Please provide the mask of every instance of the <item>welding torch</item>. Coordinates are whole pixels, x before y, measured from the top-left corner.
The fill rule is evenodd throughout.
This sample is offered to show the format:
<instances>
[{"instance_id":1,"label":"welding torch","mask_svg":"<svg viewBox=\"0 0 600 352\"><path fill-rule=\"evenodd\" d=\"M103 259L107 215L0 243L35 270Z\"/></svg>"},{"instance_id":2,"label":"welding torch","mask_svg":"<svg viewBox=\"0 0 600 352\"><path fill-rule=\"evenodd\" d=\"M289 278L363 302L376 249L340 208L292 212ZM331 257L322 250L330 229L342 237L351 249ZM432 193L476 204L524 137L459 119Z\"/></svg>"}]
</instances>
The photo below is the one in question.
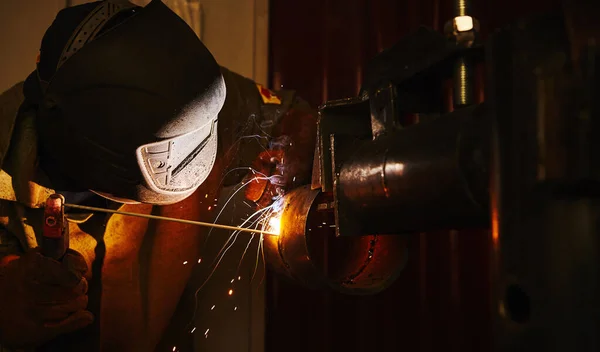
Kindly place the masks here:
<instances>
[{"instance_id":1,"label":"welding torch","mask_svg":"<svg viewBox=\"0 0 600 352\"><path fill-rule=\"evenodd\" d=\"M57 260L61 260L69 247L69 227L66 219L64 210L65 206L65 198L59 194L53 194L46 199L44 210L43 232L41 244L41 253L45 256Z\"/></svg>"},{"instance_id":2,"label":"welding torch","mask_svg":"<svg viewBox=\"0 0 600 352\"><path fill-rule=\"evenodd\" d=\"M176 222L185 224L243 232L274 236L278 236L278 233L255 229L189 220L176 218L130 212L80 205L66 203L64 197L59 194L53 194L47 198L44 210L44 220L41 250L43 255L58 260L62 258L69 247L69 231L68 222L65 213L65 208L69 208L89 211L138 217L149 219Z\"/></svg>"}]
</instances>

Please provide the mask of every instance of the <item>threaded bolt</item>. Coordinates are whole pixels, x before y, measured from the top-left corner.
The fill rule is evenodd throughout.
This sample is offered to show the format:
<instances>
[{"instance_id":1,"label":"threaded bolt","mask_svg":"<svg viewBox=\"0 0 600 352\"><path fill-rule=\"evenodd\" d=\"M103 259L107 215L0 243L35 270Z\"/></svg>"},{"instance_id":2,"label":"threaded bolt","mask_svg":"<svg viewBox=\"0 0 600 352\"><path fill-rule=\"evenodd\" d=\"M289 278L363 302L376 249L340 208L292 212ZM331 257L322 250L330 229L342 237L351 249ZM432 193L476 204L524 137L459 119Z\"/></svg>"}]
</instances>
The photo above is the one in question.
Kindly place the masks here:
<instances>
[{"instance_id":1,"label":"threaded bolt","mask_svg":"<svg viewBox=\"0 0 600 352\"><path fill-rule=\"evenodd\" d=\"M454 107L457 108L466 106L472 104L473 98L473 89L472 85L473 79L473 68L469 61L463 57L459 57L456 62L454 73L454 87L453 91L454 101Z\"/></svg>"},{"instance_id":2,"label":"threaded bolt","mask_svg":"<svg viewBox=\"0 0 600 352\"><path fill-rule=\"evenodd\" d=\"M470 1L468 0L455 0L454 5L455 3L455 16L465 16L470 15L471 11L470 6Z\"/></svg>"}]
</instances>

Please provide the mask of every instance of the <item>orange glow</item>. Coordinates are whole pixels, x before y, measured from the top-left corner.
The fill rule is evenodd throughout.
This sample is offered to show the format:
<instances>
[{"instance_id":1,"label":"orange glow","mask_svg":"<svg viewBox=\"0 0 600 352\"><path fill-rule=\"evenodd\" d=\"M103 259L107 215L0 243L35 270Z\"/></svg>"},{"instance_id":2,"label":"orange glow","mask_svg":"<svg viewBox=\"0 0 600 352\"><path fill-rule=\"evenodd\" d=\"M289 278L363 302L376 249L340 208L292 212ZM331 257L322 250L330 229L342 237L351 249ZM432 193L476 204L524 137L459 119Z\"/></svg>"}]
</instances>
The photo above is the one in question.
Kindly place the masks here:
<instances>
[{"instance_id":1,"label":"orange glow","mask_svg":"<svg viewBox=\"0 0 600 352\"><path fill-rule=\"evenodd\" d=\"M495 192L491 192L490 196L491 204L491 231L493 251L498 253L499 249L499 240L500 234L499 221L498 196Z\"/></svg>"},{"instance_id":2,"label":"orange glow","mask_svg":"<svg viewBox=\"0 0 600 352\"><path fill-rule=\"evenodd\" d=\"M233 291L231 288L228 292L229 296L232 296L233 295Z\"/></svg>"},{"instance_id":3,"label":"orange glow","mask_svg":"<svg viewBox=\"0 0 600 352\"><path fill-rule=\"evenodd\" d=\"M492 227L492 236L494 248L497 249L498 246L499 234L498 213L496 207L492 207L492 219L491 223Z\"/></svg>"}]
</instances>

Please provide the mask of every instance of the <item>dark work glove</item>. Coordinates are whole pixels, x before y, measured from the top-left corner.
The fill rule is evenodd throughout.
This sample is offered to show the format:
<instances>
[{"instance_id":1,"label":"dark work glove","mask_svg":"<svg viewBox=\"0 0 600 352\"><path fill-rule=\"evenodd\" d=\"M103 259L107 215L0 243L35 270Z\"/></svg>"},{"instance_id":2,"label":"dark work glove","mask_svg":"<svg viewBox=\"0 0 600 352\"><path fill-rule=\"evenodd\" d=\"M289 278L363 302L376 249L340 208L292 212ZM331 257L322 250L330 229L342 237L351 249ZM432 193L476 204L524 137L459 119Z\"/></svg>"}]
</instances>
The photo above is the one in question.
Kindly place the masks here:
<instances>
[{"instance_id":1,"label":"dark work glove","mask_svg":"<svg viewBox=\"0 0 600 352\"><path fill-rule=\"evenodd\" d=\"M83 257L78 253L69 249L61 262L42 256L37 248L20 257L14 256L4 258L0 265L0 344L4 345L9 348L34 348L62 334L69 333L87 326L93 322L93 316L91 312L85 310L88 302L87 293L88 284L84 276L87 270L87 265Z\"/></svg>"},{"instance_id":2,"label":"dark work glove","mask_svg":"<svg viewBox=\"0 0 600 352\"><path fill-rule=\"evenodd\" d=\"M246 185L245 198L256 203L259 208L268 206L276 199L295 187L310 183L316 139L316 114L306 106L300 107L288 110L275 134L277 137L271 140L267 149L258 155L252 166L254 172L248 174L244 181Z\"/></svg>"},{"instance_id":3,"label":"dark work glove","mask_svg":"<svg viewBox=\"0 0 600 352\"><path fill-rule=\"evenodd\" d=\"M243 182L247 183L245 191L246 198L256 203L260 209L271 204L277 197L282 196L285 192L287 178L283 171L284 167L282 160L285 161L284 154L286 153L282 150L271 150L263 151L254 161L252 166L253 172L246 176Z\"/></svg>"}]
</instances>

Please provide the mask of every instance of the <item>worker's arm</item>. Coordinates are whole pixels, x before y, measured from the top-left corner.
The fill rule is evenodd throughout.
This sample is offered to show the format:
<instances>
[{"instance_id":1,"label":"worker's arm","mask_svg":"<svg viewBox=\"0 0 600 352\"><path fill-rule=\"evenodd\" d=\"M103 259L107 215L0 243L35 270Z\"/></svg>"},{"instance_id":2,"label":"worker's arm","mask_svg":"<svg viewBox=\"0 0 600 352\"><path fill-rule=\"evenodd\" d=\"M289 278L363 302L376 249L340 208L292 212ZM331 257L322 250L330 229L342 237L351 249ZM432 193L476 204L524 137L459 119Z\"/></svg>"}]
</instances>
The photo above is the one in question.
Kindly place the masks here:
<instances>
[{"instance_id":1,"label":"worker's arm","mask_svg":"<svg viewBox=\"0 0 600 352\"><path fill-rule=\"evenodd\" d=\"M81 256L75 252L69 251L61 262L45 257L36 249L21 255L7 255L0 260L0 345L10 348L32 348L59 335L80 329L90 324L93 320L93 316L85 310L87 303L87 281L82 277L87 269L87 265Z\"/></svg>"},{"instance_id":2,"label":"worker's arm","mask_svg":"<svg viewBox=\"0 0 600 352\"><path fill-rule=\"evenodd\" d=\"M34 249L23 250L22 242L6 228L0 226L0 345L4 348L33 348L59 335L73 331L89 325L93 319L92 314L85 310L87 305L87 282L84 276L87 270L87 264L81 255L70 250L65 253L65 243L62 249L56 246L43 248L46 250ZM51 222L45 220L44 234L54 239L51 226ZM56 256L60 261L52 259L47 255L56 254L47 249L61 249ZM59 229L64 229L63 222L57 216L53 216ZM2 201L4 209L15 206L14 202ZM11 221L21 221L13 211ZM47 215L62 215L62 210L60 214L48 213ZM52 240L49 244L55 244Z\"/></svg>"}]
</instances>

